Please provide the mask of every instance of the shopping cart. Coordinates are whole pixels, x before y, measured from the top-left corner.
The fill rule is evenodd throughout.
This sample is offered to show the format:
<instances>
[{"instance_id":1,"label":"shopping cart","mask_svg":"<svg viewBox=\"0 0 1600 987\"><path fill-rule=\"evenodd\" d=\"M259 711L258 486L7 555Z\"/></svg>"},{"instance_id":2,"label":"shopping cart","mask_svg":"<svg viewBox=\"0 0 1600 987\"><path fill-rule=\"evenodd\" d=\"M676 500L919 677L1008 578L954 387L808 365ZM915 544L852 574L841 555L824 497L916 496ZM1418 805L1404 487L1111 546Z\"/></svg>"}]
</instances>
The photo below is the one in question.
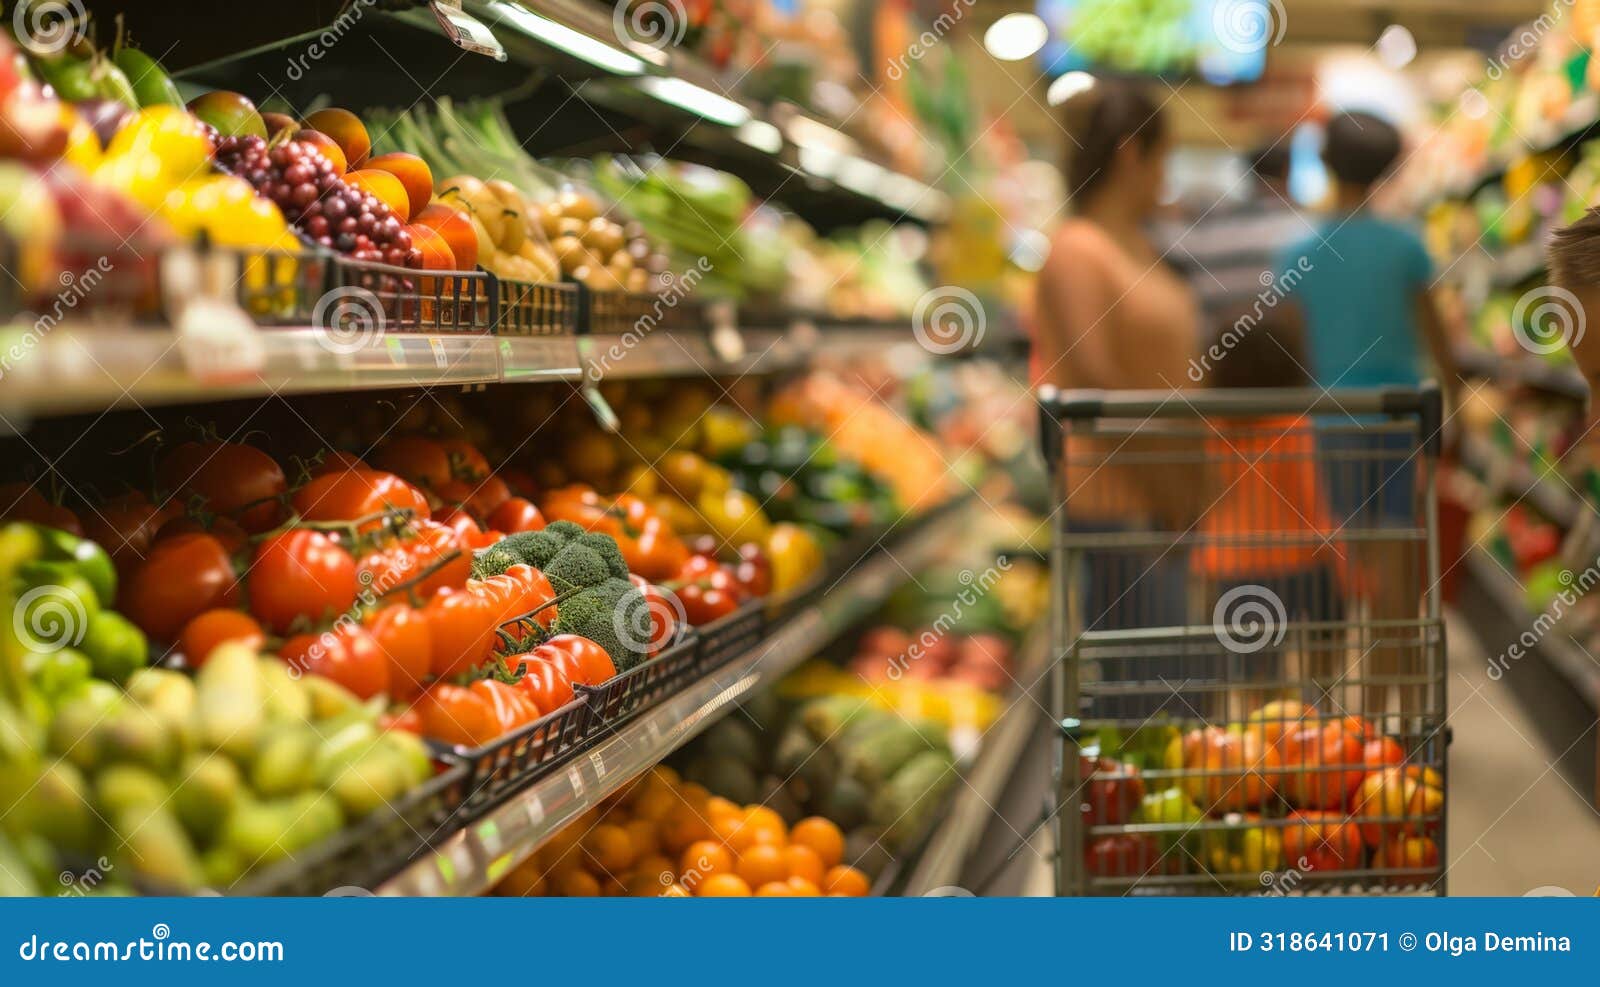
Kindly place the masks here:
<instances>
[{"instance_id":1,"label":"shopping cart","mask_svg":"<svg viewBox=\"0 0 1600 987\"><path fill-rule=\"evenodd\" d=\"M1214 390L1187 392L1040 392L1043 448L1055 487L1052 705L1061 732L1054 798L1060 894L1445 893L1445 662L1433 486L1441 418L1439 392L1430 386L1410 391Z\"/></svg>"}]
</instances>

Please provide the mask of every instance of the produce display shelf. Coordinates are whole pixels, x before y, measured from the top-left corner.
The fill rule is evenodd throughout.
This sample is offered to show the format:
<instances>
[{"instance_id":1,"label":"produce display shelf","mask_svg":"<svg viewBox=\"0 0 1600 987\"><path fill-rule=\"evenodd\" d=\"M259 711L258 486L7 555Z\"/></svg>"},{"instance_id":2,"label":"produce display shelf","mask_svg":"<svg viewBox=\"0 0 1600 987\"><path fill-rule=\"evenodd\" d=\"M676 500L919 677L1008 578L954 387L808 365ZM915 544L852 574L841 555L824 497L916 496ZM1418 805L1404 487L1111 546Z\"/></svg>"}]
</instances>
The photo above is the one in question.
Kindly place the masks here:
<instances>
[{"instance_id":1,"label":"produce display shelf","mask_svg":"<svg viewBox=\"0 0 1600 987\"><path fill-rule=\"evenodd\" d=\"M1543 656L1547 664L1569 682L1577 695L1592 708L1600 712L1600 664L1560 627L1556 626L1543 635L1530 650ZM1474 547L1467 555L1468 573L1500 607L1512 627L1525 628L1537 626L1534 614L1528 613L1523 586L1483 549Z\"/></svg>"},{"instance_id":2,"label":"produce display shelf","mask_svg":"<svg viewBox=\"0 0 1600 987\"><path fill-rule=\"evenodd\" d=\"M1569 531L1576 523L1583 507L1579 499L1559 478L1540 477L1525 463L1514 459L1480 436L1469 434L1463 436L1460 445L1461 460L1468 468L1484 477L1488 486L1513 500L1524 501L1548 519Z\"/></svg>"},{"instance_id":3,"label":"produce display shelf","mask_svg":"<svg viewBox=\"0 0 1600 987\"><path fill-rule=\"evenodd\" d=\"M444 840L377 889L383 895L430 896L478 894L488 889L556 832L611 793L693 738L753 691L773 683L833 638L870 614L891 593L959 537L969 522L972 498L961 498L907 525L857 565L828 579L829 591L788 618L748 650L647 709L482 818Z\"/></svg>"},{"instance_id":4,"label":"produce display shelf","mask_svg":"<svg viewBox=\"0 0 1600 987\"><path fill-rule=\"evenodd\" d=\"M961 877L1015 774L1019 758L1023 756L1040 716L1049 716L1028 694L1048 663L1049 649L1048 625L1046 621L1031 628L1019 649L1015 688L1005 699L1005 709L983 734L974 760L962 772L963 784L952 786L950 797L913 868L906 874L901 892L905 896L947 896L963 893L984 894L984 888L961 888Z\"/></svg>"},{"instance_id":5,"label":"produce display shelf","mask_svg":"<svg viewBox=\"0 0 1600 987\"><path fill-rule=\"evenodd\" d=\"M1458 361L1463 373L1489 380L1508 386L1522 386L1544 393L1580 401L1588 400L1589 389L1581 374L1575 367L1555 365L1532 354L1516 356L1503 356L1478 348L1471 348L1458 353Z\"/></svg>"},{"instance_id":6,"label":"produce display shelf","mask_svg":"<svg viewBox=\"0 0 1600 987\"><path fill-rule=\"evenodd\" d=\"M0 330L0 354L6 355L5 386L0 391L0 412L5 415L89 411L115 407L232 399L277 394L429 386L467 386L500 380L501 367L493 336L456 333L372 333L343 338L315 328L277 328L223 335L187 334L158 328L65 326L41 332L38 327L15 325Z\"/></svg>"},{"instance_id":7,"label":"produce display shelf","mask_svg":"<svg viewBox=\"0 0 1600 987\"><path fill-rule=\"evenodd\" d=\"M1469 199L1486 188L1502 180L1510 166L1520 157L1540 154L1568 147L1592 136L1600 125L1600 96L1590 93L1573 101L1559 120L1551 121L1540 133L1524 135L1522 147L1496 156L1483 170L1449 189L1443 190L1424 201L1419 212L1424 212L1433 205L1456 199Z\"/></svg>"}]
</instances>

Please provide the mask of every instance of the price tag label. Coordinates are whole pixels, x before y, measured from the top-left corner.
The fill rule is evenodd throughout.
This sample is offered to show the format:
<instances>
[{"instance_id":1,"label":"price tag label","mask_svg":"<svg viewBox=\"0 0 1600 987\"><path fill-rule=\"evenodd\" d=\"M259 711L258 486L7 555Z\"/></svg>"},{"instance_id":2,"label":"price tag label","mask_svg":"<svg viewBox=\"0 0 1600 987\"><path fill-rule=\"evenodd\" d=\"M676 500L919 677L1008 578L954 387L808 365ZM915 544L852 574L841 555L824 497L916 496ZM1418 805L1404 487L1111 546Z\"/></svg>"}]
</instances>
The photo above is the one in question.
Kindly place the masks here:
<instances>
[{"instance_id":1,"label":"price tag label","mask_svg":"<svg viewBox=\"0 0 1600 987\"><path fill-rule=\"evenodd\" d=\"M603 779L606 773L606 768L603 757L598 750L590 753L589 757L590 761L594 768L596 781Z\"/></svg>"},{"instance_id":2,"label":"price tag label","mask_svg":"<svg viewBox=\"0 0 1600 987\"><path fill-rule=\"evenodd\" d=\"M451 41L464 50L484 55L499 61L506 61L507 55L502 45L482 22L462 11L459 0L433 0L431 6L441 29Z\"/></svg>"},{"instance_id":3,"label":"price tag label","mask_svg":"<svg viewBox=\"0 0 1600 987\"><path fill-rule=\"evenodd\" d=\"M584 780L580 768L575 764L568 766L567 775L569 784L575 796L581 796L585 790Z\"/></svg>"},{"instance_id":4,"label":"price tag label","mask_svg":"<svg viewBox=\"0 0 1600 987\"><path fill-rule=\"evenodd\" d=\"M179 332L178 347L187 368L194 378L206 383L227 383L252 378L264 369L266 358L265 347L257 329L243 327L205 328L194 325Z\"/></svg>"},{"instance_id":5,"label":"price tag label","mask_svg":"<svg viewBox=\"0 0 1600 987\"><path fill-rule=\"evenodd\" d=\"M545 811L542 801L537 792L530 792L524 804L527 821L535 828L541 826L545 818Z\"/></svg>"},{"instance_id":6,"label":"price tag label","mask_svg":"<svg viewBox=\"0 0 1600 987\"><path fill-rule=\"evenodd\" d=\"M433 354L435 364L438 369L442 370L447 368L449 363L447 350L442 340L437 337L429 337L428 342L430 348Z\"/></svg>"}]
</instances>

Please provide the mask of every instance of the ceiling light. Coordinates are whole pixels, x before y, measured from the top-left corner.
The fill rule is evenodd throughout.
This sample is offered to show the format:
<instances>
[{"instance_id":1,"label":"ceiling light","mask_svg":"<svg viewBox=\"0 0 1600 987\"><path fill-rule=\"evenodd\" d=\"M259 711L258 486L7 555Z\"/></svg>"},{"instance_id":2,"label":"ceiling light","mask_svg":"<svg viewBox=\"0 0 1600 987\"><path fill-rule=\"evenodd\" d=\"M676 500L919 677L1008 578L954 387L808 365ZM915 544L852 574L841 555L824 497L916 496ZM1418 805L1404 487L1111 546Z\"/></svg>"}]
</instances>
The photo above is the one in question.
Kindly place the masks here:
<instances>
[{"instance_id":1,"label":"ceiling light","mask_svg":"<svg viewBox=\"0 0 1600 987\"><path fill-rule=\"evenodd\" d=\"M536 14L517 4L499 0L495 0L493 7L508 22L530 37L549 45L592 65L620 75L639 75L646 69L646 63L634 55L613 47L548 18Z\"/></svg>"},{"instance_id":2,"label":"ceiling light","mask_svg":"<svg viewBox=\"0 0 1600 987\"><path fill-rule=\"evenodd\" d=\"M1004 61L1015 61L1027 58L1039 51L1048 40L1049 30L1041 18L1032 13L1020 12L1005 15L990 25L984 36L985 49L995 58Z\"/></svg>"},{"instance_id":3,"label":"ceiling light","mask_svg":"<svg viewBox=\"0 0 1600 987\"><path fill-rule=\"evenodd\" d=\"M1047 91L1047 103L1051 106L1058 106L1075 96L1092 88L1096 82L1095 77L1087 72L1075 70L1064 73L1052 81Z\"/></svg>"},{"instance_id":4,"label":"ceiling light","mask_svg":"<svg viewBox=\"0 0 1600 987\"><path fill-rule=\"evenodd\" d=\"M1391 69L1400 69L1413 61L1417 54L1417 46L1414 36L1405 26L1392 24L1385 28L1378 38L1375 47L1378 59Z\"/></svg>"},{"instance_id":5,"label":"ceiling light","mask_svg":"<svg viewBox=\"0 0 1600 987\"><path fill-rule=\"evenodd\" d=\"M732 127L741 126L752 119L752 114L745 106L726 97L676 77L652 77L640 79L638 85L643 90L661 101L696 114L706 119Z\"/></svg>"}]
</instances>

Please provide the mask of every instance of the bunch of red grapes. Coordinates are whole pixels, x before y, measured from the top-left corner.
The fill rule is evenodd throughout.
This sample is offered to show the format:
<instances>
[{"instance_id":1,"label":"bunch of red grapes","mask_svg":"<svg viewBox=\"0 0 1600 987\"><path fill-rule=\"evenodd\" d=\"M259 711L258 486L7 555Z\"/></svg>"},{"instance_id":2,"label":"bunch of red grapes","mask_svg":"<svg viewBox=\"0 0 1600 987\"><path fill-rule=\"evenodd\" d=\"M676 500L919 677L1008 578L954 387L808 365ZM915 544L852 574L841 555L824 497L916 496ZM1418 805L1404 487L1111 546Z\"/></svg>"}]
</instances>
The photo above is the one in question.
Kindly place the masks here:
<instances>
[{"instance_id":1,"label":"bunch of red grapes","mask_svg":"<svg viewBox=\"0 0 1600 987\"><path fill-rule=\"evenodd\" d=\"M344 183L331 162L312 145L294 139L271 145L258 136L224 136L218 141L215 159L220 166L248 181L262 195L276 204L290 223L317 244L358 260L415 268L423 267L422 254L399 218L375 196Z\"/></svg>"}]
</instances>

